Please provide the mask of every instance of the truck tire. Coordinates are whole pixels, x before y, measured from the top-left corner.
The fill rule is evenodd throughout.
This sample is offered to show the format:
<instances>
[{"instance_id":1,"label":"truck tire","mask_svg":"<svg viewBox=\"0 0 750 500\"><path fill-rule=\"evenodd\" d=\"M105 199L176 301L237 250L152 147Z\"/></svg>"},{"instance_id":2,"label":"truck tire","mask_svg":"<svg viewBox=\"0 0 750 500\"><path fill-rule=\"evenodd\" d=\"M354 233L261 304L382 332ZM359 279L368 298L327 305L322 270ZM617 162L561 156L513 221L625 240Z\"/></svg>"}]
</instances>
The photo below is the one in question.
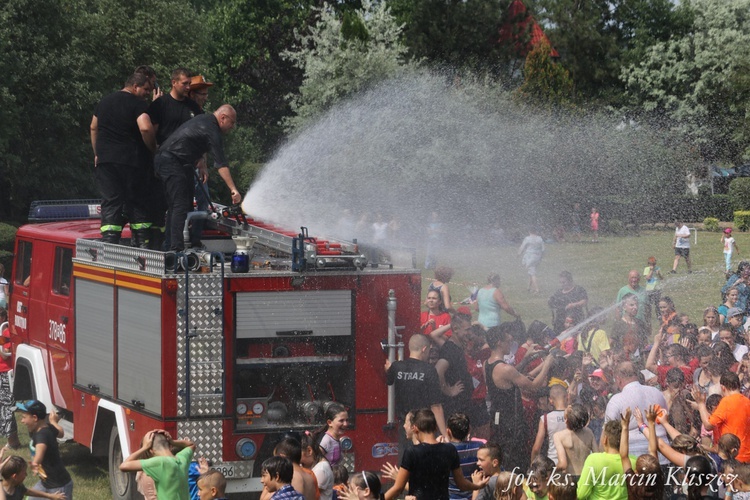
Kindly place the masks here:
<instances>
[{"instance_id":1,"label":"truck tire","mask_svg":"<svg viewBox=\"0 0 750 500\"><path fill-rule=\"evenodd\" d=\"M113 425L110 433L108 459L109 476L112 495L113 500L143 500L143 496L137 491L137 486L134 473L120 472L119 467L124 459L122 452L118 430L116 425Z\"/></svg>"}]
</instances>

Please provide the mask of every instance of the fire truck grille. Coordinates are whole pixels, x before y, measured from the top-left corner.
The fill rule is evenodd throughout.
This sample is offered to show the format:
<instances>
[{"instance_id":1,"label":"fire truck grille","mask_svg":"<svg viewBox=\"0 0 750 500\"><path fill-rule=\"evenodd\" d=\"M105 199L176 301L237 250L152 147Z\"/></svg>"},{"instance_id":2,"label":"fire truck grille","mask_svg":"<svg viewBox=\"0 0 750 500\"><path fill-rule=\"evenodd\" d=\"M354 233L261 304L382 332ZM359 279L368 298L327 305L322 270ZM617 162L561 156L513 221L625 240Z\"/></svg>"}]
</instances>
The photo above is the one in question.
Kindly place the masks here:
<instances>
[{"instance_id":1,"label":"fire truck grille","mask_svg":"<svg viewBox=\"0 0 750 500\"><path fill-rule=\"evenodd\" d=\"M190 439L195 443L201 454L219 470L232 470L231 479L251 477L254 461L222 462L223 451L222 448L222 424L221 420L192 420L178 422L178 435L186 437Z\"/></svg>"},{"instance_id":2,"label":"fire truck grille","mask_svg":"<svg viewBox=\"0 0 750 500\"><path fill-rule=\"evenodd\" d=\"M352 474L355 470L355 453L342 453L342 465Z\"/></svg>"},{"instance_id":3,"label":"fire truck grille","mask_svg":"<svg viewBox=\"0 0 750 500\"><path fill-rule=\"evenodd\" d=\"M192 418L221 415L224 413L223 316L221 312L223 303L223 284L220 275L209 275L192 274L188 277L182 276L178 277L177 312L178 415Z\"/></svg>"}]
</instances>

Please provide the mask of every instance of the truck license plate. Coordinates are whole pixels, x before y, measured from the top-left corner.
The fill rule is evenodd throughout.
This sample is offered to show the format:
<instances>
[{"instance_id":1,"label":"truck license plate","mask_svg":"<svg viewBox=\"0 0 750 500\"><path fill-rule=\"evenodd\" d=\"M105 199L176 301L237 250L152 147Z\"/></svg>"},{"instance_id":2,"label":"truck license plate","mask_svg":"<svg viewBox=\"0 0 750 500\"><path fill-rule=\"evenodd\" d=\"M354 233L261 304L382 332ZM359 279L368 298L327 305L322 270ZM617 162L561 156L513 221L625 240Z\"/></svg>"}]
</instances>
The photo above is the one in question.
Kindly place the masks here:
<instances>
[{"instance_id":1,"label":"truck license plate","mask_svg":"<svg viewBox=\"0 0 750 500\"><path fill-rule=\"evenodd\" d=\"M236 473L234 465L217 465L210 468L221 472L225 478L234 478Z\"/></svg>"}]
</instances>

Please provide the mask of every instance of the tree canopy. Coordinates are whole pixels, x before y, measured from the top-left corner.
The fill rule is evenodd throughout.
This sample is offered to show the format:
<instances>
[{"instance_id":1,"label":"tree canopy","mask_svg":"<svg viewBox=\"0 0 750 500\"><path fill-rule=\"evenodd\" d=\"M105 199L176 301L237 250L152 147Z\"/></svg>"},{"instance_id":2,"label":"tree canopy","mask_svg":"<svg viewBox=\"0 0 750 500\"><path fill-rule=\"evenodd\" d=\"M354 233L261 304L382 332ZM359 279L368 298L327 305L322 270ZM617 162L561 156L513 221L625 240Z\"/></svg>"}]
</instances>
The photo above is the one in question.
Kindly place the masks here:
<instances>
[{"instance_id":1,"label":"tree canopy","mask_svg":"<svg viewBox=\"0 0 750 500\"><path fill-rule=\"evenodd\" d=\"M694 0L688 4L693 13L693 22L688 32L654 44L645 53L643 60L625 67L621 76L627 85L628 96L632 98L631 111L650 117L664 118L668 126L699 148L703 157L709 160L725 159L738 161L750 159L750 136L748 126L750 103L748 96L750 72L746 51L737 49L750 45L750 0Z\"/></svg>"},{"instance_id":2,"label":"tree canopy","mask_svg":"<svg viewBox=\"0 0 750 500\"><path fill-rule=\"evenodd\" d=\"M211 90L208 109L226 101L238 109L238 129L227 139L237 176L248 180L302 124L413 66L441 69L447 82L479 80L537 103L564 104L575 113L606 110L673 132L670 141L706 161L742 162L750 159L750 58L744 49L750 40L750 0L523 0L523 6L545 32L560 58L548 56L538 44L524 62L501 40L500 29L515 22L508 13L512 0L341 0L327 5L321 0L193 0L181 3L174 0L48 0L9 0L0 5L0 125L0 214L5 220L22 220L31 199L95 196L88 128L94 107L103 95L120 88L134 67L145 63L156 69L161 86L168 91L170 70L182 66L202 73L216 85Z\"/></svg>"},{"instance_id":3,"label":"tree canopy","mask_svg":"<svg viewBox=\"0 0 750 500\"><path fill-rule=\"evenodd\" d=\"M3 180L0 190L0 213L15 219L27 212L30 200L97 196L93 186L93 155L89 141L89 125L95 105L103 95L120 88L134 68L141 64L152 64L162 76L172 67L179 65L201 66L204 34L199 29L186 40L184 34L191 32L191 27L199 24L197 13L174 0L136 0L131 2L72 0L51 0L43 3L32 0L13 0L3 4L0 11L0 71L5 76L0 86L0 105L2 116L0 127L0 176Z\"/></svg>"},{"instance_id":4,"label":"tree canopy","mask_svg":"<svg viewBox=\"0 0 750 500\"><path fill-rule=\"evenodd\" d=\"M287 51L282 54L305 73L299 93L291 97L291 105L295 114L286 121L290 129L298 128L339 100L380 81L395 76L406 63L406 49L399 40L402 27L398 25L385 1L375 5L368 0L363 0L361 8L340 17L328 4L318 9L319 21L307 34L298 33L299 49L295 51Z\"/></svg>"}]
</instances>

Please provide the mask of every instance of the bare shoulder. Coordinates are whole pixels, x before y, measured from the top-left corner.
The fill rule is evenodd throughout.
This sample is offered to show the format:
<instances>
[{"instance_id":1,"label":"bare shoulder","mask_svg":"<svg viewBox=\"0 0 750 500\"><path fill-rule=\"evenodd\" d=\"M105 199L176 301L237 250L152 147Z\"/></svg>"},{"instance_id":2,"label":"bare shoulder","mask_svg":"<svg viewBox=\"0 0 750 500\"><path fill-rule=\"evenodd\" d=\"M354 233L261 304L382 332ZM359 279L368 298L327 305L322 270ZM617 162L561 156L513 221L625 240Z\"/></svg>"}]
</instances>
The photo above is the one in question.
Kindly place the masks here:
<instances>
[{"instance_id":1,"label":"bare shoulder","mask_svg":"<svg viewBox=\"0 0 750 500\"><path fill-rule=\"evenodd\" d=\"M492 374L494 376L499 376L504 379L511 380L515 376L520 373L514 366L504 363L498 363L494 368Z\"/></svg>"},{"instance_id":2,"label":"bare shoulder","mask_svg":"<svg viewBox=\"0 0 750 500\"><path fill-rule=\"evenodd\" d=\"M569 448L572 446L572 432L568 429L563 429L554 434L553 438L559 439L560 442L564 447Z\"/></svg>"}]
</instances>

